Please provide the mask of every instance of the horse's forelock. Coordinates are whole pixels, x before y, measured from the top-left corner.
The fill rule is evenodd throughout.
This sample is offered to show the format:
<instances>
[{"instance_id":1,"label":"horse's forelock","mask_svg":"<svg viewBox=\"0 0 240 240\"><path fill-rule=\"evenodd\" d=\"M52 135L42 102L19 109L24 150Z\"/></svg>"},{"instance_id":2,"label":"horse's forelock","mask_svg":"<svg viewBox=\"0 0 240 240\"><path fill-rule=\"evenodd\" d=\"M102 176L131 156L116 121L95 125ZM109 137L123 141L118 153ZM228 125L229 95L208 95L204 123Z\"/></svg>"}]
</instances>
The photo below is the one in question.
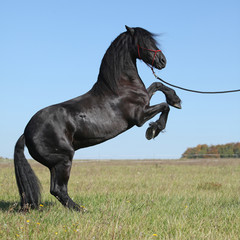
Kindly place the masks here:
<instances>
[{"instance_id":1,"label":"horse's forelock","mask_svg":"<svg viewBox=\"0 0 240 240\"><path fill-rule=\"evenodd\" d=\"M135 40L140 46L143 45L147 47L147 46L154 45L159 46L159 44L156 39L157 36L159 36L159 34L156 34L148 31L142 28L135 28L135 36L136 40Z\"/></svg>"}]
</instances>

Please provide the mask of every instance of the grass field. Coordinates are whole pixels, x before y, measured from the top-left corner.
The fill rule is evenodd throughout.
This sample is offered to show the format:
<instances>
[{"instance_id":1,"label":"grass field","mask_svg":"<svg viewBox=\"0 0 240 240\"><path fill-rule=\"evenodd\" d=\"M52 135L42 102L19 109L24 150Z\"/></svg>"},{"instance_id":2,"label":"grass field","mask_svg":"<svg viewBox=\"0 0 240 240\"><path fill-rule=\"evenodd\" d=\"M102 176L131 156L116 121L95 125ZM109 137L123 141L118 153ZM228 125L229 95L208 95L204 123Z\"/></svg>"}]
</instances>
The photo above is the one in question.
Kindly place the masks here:
<instances>
[{"instance_id":1,"label":"grass field","mask_svg":"<svg viewBox=\"0 0 240 240\"><path fill-rule=\"evenodd\" d=\"M12 162L0 162L0 239L78 239L87 240L102 239L106 240L111 239L127 240L144 239L212 239L217 240L240 239L240 159L228 160L159 161L102 161L74 162L69 183L69 193L75 201L88 209L87 213L79 213L66 210L49 192L49 174L48 169L32 161L31 163L42 184L42 201L39 210L33 210L29 213L24 214L18 212L19 206L19 199L17 187L15 181L14 170Z\"/></svg>"}]
</instances>

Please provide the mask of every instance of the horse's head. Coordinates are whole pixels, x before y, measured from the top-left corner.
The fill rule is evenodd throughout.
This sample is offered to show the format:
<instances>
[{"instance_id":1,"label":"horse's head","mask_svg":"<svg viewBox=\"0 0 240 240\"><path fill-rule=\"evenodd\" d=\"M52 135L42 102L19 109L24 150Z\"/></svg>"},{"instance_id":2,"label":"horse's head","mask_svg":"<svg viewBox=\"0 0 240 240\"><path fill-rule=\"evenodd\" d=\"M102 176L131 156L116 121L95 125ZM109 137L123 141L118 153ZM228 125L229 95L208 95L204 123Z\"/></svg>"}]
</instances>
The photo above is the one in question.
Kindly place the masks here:
<instances>
[{"instance_id":1,"label":"horse's head","mask_svg":"<svg viewBox=\"0 0 240 240\"><path fill-rule=\"evenodd\" d=\"M160 70L164 68L166 65L166 59L164 55L161 50L158 49L156 40L154 39L154 35L146 30L142 28L131 28L127 26L126 25L127 32L131 35L133 39L133 43L135 51L137 58L141 59L142 60L147 64Z\"/></svg>"}]
</instances>

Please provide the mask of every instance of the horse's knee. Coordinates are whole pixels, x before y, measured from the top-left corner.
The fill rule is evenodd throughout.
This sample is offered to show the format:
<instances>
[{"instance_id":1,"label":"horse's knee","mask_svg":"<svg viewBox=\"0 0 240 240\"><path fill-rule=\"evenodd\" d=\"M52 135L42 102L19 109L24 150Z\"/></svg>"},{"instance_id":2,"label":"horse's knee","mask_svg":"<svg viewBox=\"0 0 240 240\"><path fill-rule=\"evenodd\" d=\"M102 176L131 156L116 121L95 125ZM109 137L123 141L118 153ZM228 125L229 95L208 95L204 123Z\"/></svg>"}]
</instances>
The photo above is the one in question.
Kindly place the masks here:
<instances>
[{"instance_id":1,"label":"horse's knee","mask_svg":"<svg viewBox=\"0 0 240 240\"><path fill-rule=\"evenodd\" d=\"M170 111L170 107L169 107L168 103L162 103L163 105L163 112L169 112Z\"/></svg>"}]
</instances>

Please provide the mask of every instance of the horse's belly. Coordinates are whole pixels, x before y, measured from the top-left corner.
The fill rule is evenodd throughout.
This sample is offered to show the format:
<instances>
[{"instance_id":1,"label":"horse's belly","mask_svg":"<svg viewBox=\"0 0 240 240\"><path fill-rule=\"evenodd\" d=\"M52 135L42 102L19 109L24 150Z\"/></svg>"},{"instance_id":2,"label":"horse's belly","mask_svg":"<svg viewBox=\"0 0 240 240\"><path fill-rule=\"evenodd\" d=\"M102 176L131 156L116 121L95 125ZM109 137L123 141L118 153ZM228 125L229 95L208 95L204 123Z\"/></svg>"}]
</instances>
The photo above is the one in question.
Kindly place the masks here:
<instances>
[{"instance_id":1,"label":"horse's belly","mask_svg":"<svg viewBox=\"0 0 240 240\"><path fill-rule=\"evenodd\" d=\"M111 139L130 128L127 122L122 119L121 120L116 118L105 118L100 116L102 115L100 115L96 118L91 118L83 120L83 118L79 123L77 129L73 137L73 145L75 150L77 149L95 145Z\"/></svg>"}]
</instances>

